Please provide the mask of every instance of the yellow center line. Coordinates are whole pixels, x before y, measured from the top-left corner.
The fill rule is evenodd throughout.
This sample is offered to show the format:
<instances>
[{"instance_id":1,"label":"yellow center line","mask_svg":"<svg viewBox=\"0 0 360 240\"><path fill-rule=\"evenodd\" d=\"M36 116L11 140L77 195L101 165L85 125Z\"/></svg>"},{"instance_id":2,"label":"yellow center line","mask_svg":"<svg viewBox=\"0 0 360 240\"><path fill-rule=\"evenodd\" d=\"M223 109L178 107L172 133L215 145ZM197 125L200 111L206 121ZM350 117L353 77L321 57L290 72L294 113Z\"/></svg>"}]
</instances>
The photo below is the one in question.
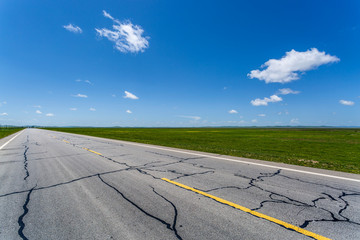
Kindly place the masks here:
<instances>
[{"instance_id":1,"label":"yellow center line","mask_svg":"<svg viewBox=\"0 0 360 240\"><path fill-rule=\"evenodd\" d=\"M96 154L101 156L102 154L97 152L84 147L81 148L83 149ZM66 140L62 140L62 141L70 144L70 142Z\"/></svg>"},{"instance_id":2,"label":"yellow center line","mask_svg":"<svg viewBox=\"0 0 360 240\"><path fill-rule=\"evenodd\" d=\"M310 237L312 237L319 240L328 240L330 239L325 237L296 226L277 219L258 212L252 210L234 203L218 197L212 195L196 189L177 182L170 180L166 178L161 179L167 182L168 182L185 189L189 190L207 197L212 199L216 201L230 206L250 214L260 218L265 219L271 222L273 222L286 228L291 229L295 231Z\"/></svg>"},{"instance_id":3,"label":"yellow center line","mask_svg":"<svg viewBox=\"0 0 360 240\"><path fill-rule=\"evenodd\" d=\"M87 148L83 148L85 147L82 148L90 152L94 153L98 155L102 155L102 154L95 151L91 150Z\"/></svg>"}]
</instances>

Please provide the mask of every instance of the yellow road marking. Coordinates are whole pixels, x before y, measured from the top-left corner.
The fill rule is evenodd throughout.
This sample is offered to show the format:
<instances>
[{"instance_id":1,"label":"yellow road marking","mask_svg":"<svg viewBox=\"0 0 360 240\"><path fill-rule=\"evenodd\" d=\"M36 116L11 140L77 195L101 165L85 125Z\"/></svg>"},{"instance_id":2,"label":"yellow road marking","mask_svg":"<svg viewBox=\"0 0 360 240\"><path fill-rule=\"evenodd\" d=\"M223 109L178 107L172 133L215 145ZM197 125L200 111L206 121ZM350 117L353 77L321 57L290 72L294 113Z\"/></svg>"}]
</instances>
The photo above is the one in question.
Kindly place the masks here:
<instances>
[{"instance_id":1,"label":"yellow road marking","mask_svg":"<svg viewBox=\"0 0 360 240\"><path fill-rule=\"evenodd\" d=\"M97 152L84 147L81 148L83 149L96 154L98 155L102 155L102 154ZM70 142L66 140L62 140L62 141L70 144Z\"/></svg>"},{"instance_id":2,"label":"yellow road marking","mask_svg":"<svg viewBox=\"0 0 360 240\"><path fill-rule=\"evenodd\" d=\"M87 148L82 148L90 152L94 153L98 155L102 155L102 154L95 151L91 150Z\"/></svg>"},{"instance_id":3,"label":"yellow road marking","mask_svg":"<svg viewBox=\"0 0 360 240\"><path fill-rule=\"evenodd\" d=\"M263 214L239 205L218 197L212 195L196 189L182 184L168 179L167 178L163 178L161 179L165 181L173 184L180 187L197 193L212 199L216 201L230 206L250 214L263 219L273 222L286 228L291 229L304 235L312 237L319 240L328 240L330 239L325 237L296 226L277 219Z\"/></svg>"}]
</instances>

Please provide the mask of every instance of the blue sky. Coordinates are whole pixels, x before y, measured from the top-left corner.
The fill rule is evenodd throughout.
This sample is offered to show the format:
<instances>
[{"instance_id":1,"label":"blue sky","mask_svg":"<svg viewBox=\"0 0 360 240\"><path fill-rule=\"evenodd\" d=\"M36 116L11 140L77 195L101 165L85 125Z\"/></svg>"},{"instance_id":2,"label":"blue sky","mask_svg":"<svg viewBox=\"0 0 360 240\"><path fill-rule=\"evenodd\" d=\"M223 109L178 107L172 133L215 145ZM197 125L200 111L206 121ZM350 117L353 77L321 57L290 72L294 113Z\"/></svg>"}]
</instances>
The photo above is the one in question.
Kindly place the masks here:
<instances>
[{"instance_id":1,"label":"blue sky","mask_svg":"<svg viewBox=\"0 0 360 240\"><path fill-rule=\"evenodd\" d=\"M360 66L358 58L360 53L360 1L148 1L29 1L5 0L0 2L0 124L24 125L81 126L171 126L176 127L199 126L273 126L277 125L306 126L360 126Z\"/></svg>"}]
</instances>

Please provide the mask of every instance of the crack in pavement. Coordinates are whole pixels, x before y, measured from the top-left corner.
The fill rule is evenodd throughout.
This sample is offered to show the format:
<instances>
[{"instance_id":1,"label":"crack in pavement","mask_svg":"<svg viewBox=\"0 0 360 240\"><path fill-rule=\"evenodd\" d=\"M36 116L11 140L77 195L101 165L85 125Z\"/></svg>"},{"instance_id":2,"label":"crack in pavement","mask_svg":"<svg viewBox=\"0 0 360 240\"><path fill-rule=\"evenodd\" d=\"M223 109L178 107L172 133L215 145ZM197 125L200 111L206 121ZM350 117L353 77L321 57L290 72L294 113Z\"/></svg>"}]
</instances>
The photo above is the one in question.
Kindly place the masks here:
<instances>
[{"instance_id":1,"label":"crack in pavement","mask_svg":"<svg viewBox=\"0 0 360 240\"><path fill-rule=\"evenodd\" d=\"M30 200L30 196L32 192L36 186L36 184L33 188L28 191L27 197L25 202L22 208L23 208L24 211L22 215L20 215L18 219L18 223L19 227L18 234L23 240L28 240L28 238L24 235L23 231L25 227L25 224L23 220L24 218L27 214L29 210L27 206L29 204Z\"/></svg>"},{"instance_id":2,"label":"crack in pavement","mask_svg":"<svg viewBox=\"0 0 360 240\"><path fill-rule=\"evenodd\" d=\"M345 211L349 205L349 204L344 198L344 197L349 196L360 196L360 194L358 193L352 193L348 194L344 192L341 192L343 193L339 196L338 197L345 205L336 213L337 215L343 218L344 219L340 219L335 216L335 214L327 209L321 207L318 209L321 209L325 211L330 214L331 218L332 219L315 219L305 220L304 223L301 224L300 227L303 228L307 227L310 223L315 222L345 222L353 224L358 225L360 226L360 223L353 221L341 214ZM339 201L332 197L331 197L333 200L339 202Z\"/></svg>"},{"instance_id":3,"label":"crack in pavement","mask_svg":"<svg viewBox=\"0 0 360 240\"><path fill-rule=\"evenodd\" d=\"M195 167L208 169L212 169L213 170L213 168L204 167L204 166L196 164L197 163L190 163L184 162L188 160L201 159L205 157L203 157L182 158L178 157L149 151L146 151L146 152L171 158L179 160L178 161L170 163L160 164L161 165L146 166L148 165L157 163L161 163L163 161L156 161L147 163L143 165L137 166L132 166L124 162L120 162L115 160L110 157L106 156L102 154L98 154L98 156L115 163L118 164L123 165L127 167L138 171L139 173L144 174L150 176L155 179L162 179L151 174L144 170L142 169L145 169L150 171L154 171L156 170L151 170L147 168L156 168L181 163L189 164ZM181 173L182 176L173 179L173 180L189 176L200 175L198 174L214 173L215 171L207 171L205 172L195 173L189 174L185 173ZM85 148L76 144L68 142L65 144L69 144L74 146L75 147L83 149ZM130 154L122 154L124 155L119 155L122 156L126 156Z\"/></svg>"},{"instance_id":4,"label":"crack in pavement","mask_svg":"<svg viewBox=\"0 0 360 240\"><path fill-rule=\"evenodd\" d=\"M121 195L123 199L124 199L140 211L149 217L154 219L165 225L169 230L173 231L175 235L178 239L182 239L180 235L178 235L176 228L172 227L172 225L168 223L164 220L149 213L142 208L134 202L132 201L128 198L121 192L116 188L107 182L99 175L98 174L99 179L106 185L114 190L119 194ZM164 198L166 201L171 202L169 201ZM177 215L177 209L176 211L176 217ZM174 219L175 223L176 225L176 221ZM173 207L176 207L173 205L172 203ZM157 194L160 196L162 195Z\"/></svg>"},{"instance_id":5,"label":"crack in pavement","mask_svg":"<svg viewBox=\"0 0 360 240\"><path fill-rule=\"evenodd\" d=\"M171 181L175 180L185 177L187 177L192 176L205 174L209 173L213 173L216 171L206 171L204 172L194 173L188 174L184 174L181 176L176 177L170 180L173 180Z\"/></svg>"},{"instance_id":6,"label":"crack in pavement","mask_svg":"<svg viewBox=\"0 0 360 240\"><path fill-rule=\"evenodd\" d=\"M51 185L42 187L35 188L32 190L36 191L41 190L48 189L56 187L65 185L79 181L85 179L96 177L99 175L104 175L121 172L122 171L130 170L130 168L126 169L120 169L106 172L98 173L81 177L64 182ZM19 194L30 191L29 188L28 190L18 191L0 195L0 198L9 196Z\"/></svg>"},{"instance_id":7,"label":"crack in pavement","mask_svg":"<svg viewBox=\"0 0 360 240\"><path fill-rule=\"evenodd\" d=\"M27 179L29 176L29 172L27 166L28 168L27 150L28 152L29 147L27 146L25 146L25 150L23 156L24 156L24 160L23 164L24 162L24 167L26 175L24 178L24 180L28 180Z\"/></svg>"},{"instance_id":8,"label":"crack in pavement","mask_svg":"<svg viewBox=\"0 0 360 240\"><path fill-rule=\"evenodd\" d=\"M173 223L171 227L171 228L174 232L176 236L180 239L183 239L178 235L176 227L178 212L176 206L169 200L162 195L155 191L154 187L151 187L154 193L156 194L172 205L172 206L174 210L174 216Z\"/></svg>"},{"instance_id":9,"label":"crack in pavement","mask_svg":"<svg viewBox=\"0 0 360 240\"><path fill-rule=\"evenodd\" d=\"M235 176L250 180L247 187L229 186L219 187L207 190L202 190L205 192L209 192L228 188L232 188L240 190L246 190L251 188L255 188L270 194L268 195L269 199L260 202L259 206L250 210L256 211L259 210L263 207L268 203L283 204L287 204L299 207L304 207L296 215L307 208L312 208L324 211L326 214L330 215L330 218L314 219L306 219L301 225L300 223L300 228L306 228L310 223L315 222L345 222L357 225L360 225L360 223L353 221L347 217L343 215L344 211L347 209L350 204L344 198L348 196L360 196L360 192L358 192L351 190L347 190L352 193L347 193L342 189L330 186L325 184L315 183L287 176L281 174L281 169L280 169L273 173L260 173L260 175L255 178L250 177L236 173ZM263 182L265 178L270 178L276 176L283 177L304 183L309 184L319 185L323 187L329 188L333 190L341 190L341 194L336 197L335 196L325 192L322 192L320 196L312 200L312 205L289 197L282 194L271 191L257 185L255 185L259 182ZM336 211L336 208L332 207L330 210L323 207L319 207L317 203L324 200L329 200L333 202L339 204L333 206L343 206Z\"/></svg>"}]
</instances>

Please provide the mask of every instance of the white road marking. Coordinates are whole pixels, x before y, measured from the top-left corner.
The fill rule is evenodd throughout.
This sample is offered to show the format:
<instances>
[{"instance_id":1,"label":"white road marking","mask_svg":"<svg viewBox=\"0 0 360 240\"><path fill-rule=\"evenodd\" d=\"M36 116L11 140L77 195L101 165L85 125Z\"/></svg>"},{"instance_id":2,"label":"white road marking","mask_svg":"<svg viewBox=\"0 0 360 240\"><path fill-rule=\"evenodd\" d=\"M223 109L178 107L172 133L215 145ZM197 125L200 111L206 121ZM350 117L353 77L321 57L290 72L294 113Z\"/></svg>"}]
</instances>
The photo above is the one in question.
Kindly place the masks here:
<instances>
[{"instance_id":1,"label":"white road marking","mask_svg":"<svg viewBox=\"0 0 360 240\"><path fill-rule=\"evenodd\" d=\"M242 160L238 160L222 157L213 156L204 154L197 153L193 153L179 150L163 148L161 147L152 146L144 144L125 141L113 139L111 139L101 138L107 140L112 140L124 142L126 144L138 146L148 148L160 150L173 152L192 155L197 156L222 160L227 161L240 163L259 166L277 169L280 169L288 171L303 173L313 175L327 177L331 178L344 180L356 182L360 182L360 179L356 179L350 178L331 175L313 172L301 170L294 169L285 167L275 166L264 164L251 162ZM86 137L95 138L97 137L87 136L88 135L74 134L76 135L80 135Z\"/></svg>"},{"instance_id":2,"label":"white road marking","mask_svg":"<svg viewBox=\"0 0 360 240\"><path fill-rule=\"evenodd\" d=\"M16 135L8 141L1 146L0 149L0 150L4 148L4 147L18 136L23 132L23 130L21 131Z\"/></svg>"},{"instance_id":3,"label":"white road marking","mask_svg":"<svg viewBox=\"0 0 360 240\"><path fill-rule=\"evenodd\" d=\"M237 160L223 157L220 157L203 154L196 153L192 153L184 151L171 149L161 148L163 147L148 146L144 144L140 144L129 142L126 141L126 145L127 144L138 146L155 149L167 151L192 155L216 159L227 161L235 162L253 165L267 167L276 169L280 169L290 171L308 174L326 177L344 180L352 181L356 182L360 182L360 179L354 179L350 178L331 175L313 172L306 171L283 167L264 164L245 161L241 160Z\"/></svg>"}]
</instances>

